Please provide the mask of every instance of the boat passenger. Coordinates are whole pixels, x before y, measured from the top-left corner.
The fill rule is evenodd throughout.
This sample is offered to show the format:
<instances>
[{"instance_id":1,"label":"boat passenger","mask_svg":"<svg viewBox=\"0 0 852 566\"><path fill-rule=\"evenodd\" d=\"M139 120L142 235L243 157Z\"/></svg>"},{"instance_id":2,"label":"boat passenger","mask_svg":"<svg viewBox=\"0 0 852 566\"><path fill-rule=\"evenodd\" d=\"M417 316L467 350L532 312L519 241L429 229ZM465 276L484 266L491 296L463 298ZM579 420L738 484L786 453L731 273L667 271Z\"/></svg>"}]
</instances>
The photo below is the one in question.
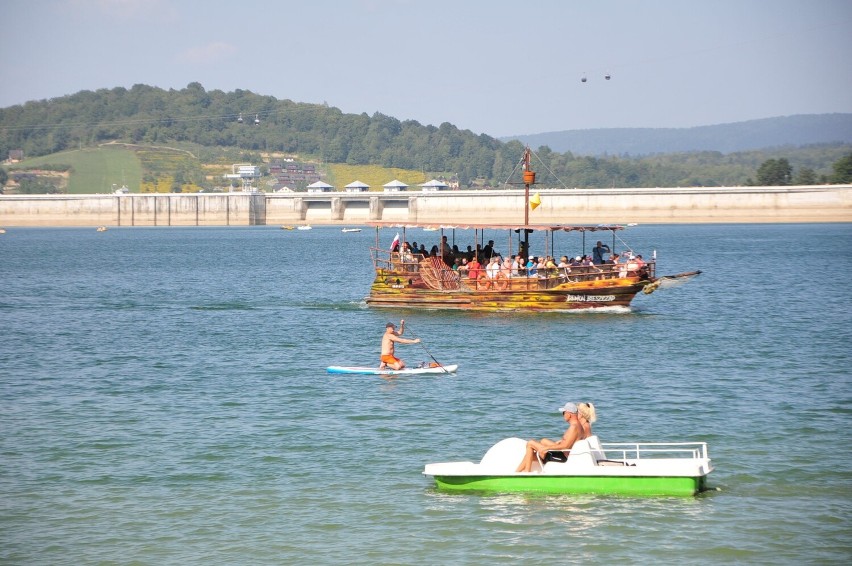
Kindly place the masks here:
<instances>
[{"instance_id":1,"label":"boat passenger","mask_svg":"<svg viewBox=\"0 0 852 566\"><path fill-rule=\"evenodd\" d=\"M499 256L494 256L486 268L486 273L489 279L495 279L500 270L500 260Z\"/></svg>"},{"instance_id":2,"label":"boat passenger","mask_svg":"<svg viewBox=\"0 0 852 566\"><path fill-rule=\"evenodd\" d=\"M384 369L388 367L395 370L400 370L405 367L405 363L400 359L395 356L395 343L410 344L415 344L420 342L420 338L410 339L406 339L401 337L404 331L404 320L400 320L399 333L395 329L395 325L391 322L386 323L386 331L382 337L381 350L381 361L379 369Z\"/></svg>"},{"instance_id":3,"label":"boat passenger","mask_svg":"<svg viewBox=\"0 0 852 566\"><path fill-rule=\"evenodd\" d=\"M618 253L613 252L613 253L606 262L604 269L607 273L609 277L613 278L618 276L618 266L620 257Z\"/></svg>"},{"instance_id":4,"label":"boat passenger","mask_svg":"<svg viewBox=\"0 0 852 566\"><path fill-rule=\"evenodd\" d=\"M510 278L514 276L513 271L513 262L510 258L506 258L502 263L500 268L500 272L504 274L506 277Z\"/></svg>"},{"instance_id":5,"label":"boat passenger","mask_svg":"<svg viewBox=\"0 0 852 566\"><path fill-rule=\"evenodd\" d=\"M569 423L569 427L565 432L560 440L556 441L550 439L544 438L538 441L533 440L529 440L526 445L526 451L524 457L515 472L530 472L532 467L533 460L536 455L543 461L547 452L551 450L569 450L577 440L581 437L582 431L582 427L578 417L578 406L574 403L569 402L559 409L562 413L564 420Z\"/></svg>"},{"instance_id":6,"label":"boat passenger","mask_svg":"<svg viewBox=\"0 0 852 566\"><path fill-rule=\"evenodd\" d=\"M596 245L593 249L593 263L598 265L604 263L604 251L611 254L611 250L608 245L604 244L600 241L597 241Z\"/></svg>"},{"instance_id":7,"label":"boat passenger","mask_svg":"<svg viewBox=\"0 0 852 566\"><path fill-rule=\"evenodd\" d=\"M438 249L442 259L446 265L451 266L453 262L454 256L451 248L448 243L447 236L442 236L440 246Z\"/></svg>"},{"instance_id":8,"label":"boat passenger","mask_svg":"<svg viewBox=\"0 0 852 566\"><path fill-rule=\"evenodd\" d=\"M469 279L476 281L483 272L481 264L479 263L476 255L474 255L472 261L468 265L468 273Z\"/></svg>"},{"instance_id":9,"label":"boat passenger","mask_svg":"<svg viewBox=\"0 0 852 566\"><path fill-rule=\"evenodd\" d=\"M639 268L639 264L636 259L635 255L631 254L628 258L626 266L627 276L636 276Z\"/></svg>"},{"instance_id":10,"label":"boat passenger","mask_svg":"<svg viewBox=\"0 0 852 566\"><path fill-rule=\"evenodd\" d=\"M641 254L637 254L635 260L638 267L636 271L638 276L644 278L648 278L648 270L646 262L645 263Z\"/></svg>"},{"instance_id":11,"label":"boat passenger","mask_svg":"<svg viewBox=\"0 0 852 566\"><path fill-rule=\"evenodd\" d=\"M413 262L414 260L411 246L406 242L404 242L402 250L402 256L404 263L409 264Z\"/></svg>"},{"instance_id":12,"label":"boat passenger","mask_svg":"<svg viewBox=\"0 0 852 566\"><path fill-rule=\"evenodd\" d=\"M597 274L603 271L595 265L591 257L587 255L584 255L581 260L581 264L585 269L586 273L593 273ZM600 279L600 276L589 276L588 279Z\"/></svg>"},{"instance_id":13,"label":"boat passenger","mask_svg":"<svg viewBox=\"0 0 852 566\"><path fill-rule=\"evenodd\" d=\"M578 419L581 425L583 432L580 439L585 439L593 435L592 431L591 424L596 422L596 412L592 403L588 402L582 402L577 404L578 410Z\"/></svg>"},{"instance_id":14,"label":"boat passenger","mask_svg":"<svg viewBox=\"0 0 852 566\"><path fill-rule=\"evenodd\" d=\"M466 257L462 257L461 264L457 266L459 267L457 269L460 273L462 275L466 274L469 270L469 263L467 258Z\"/></svg>"},{"instance_id":15,"label":"boat passenger","mask_svg":"<svg viewBox=\"0 0 852 566\"><path fill-rule=\"evenodd\" d=\"M529 256L526 266L527 275L530 277L535 277L537 274L537 270L536 268L538 263L535 257Z\"/></svg>"},{"instance_id":16,"label":"boat passenger","mask_svg":"<svg viewBox=\"0 0 852 566\"><path fill-rule=\"evenodd\" d=\"M482 252L483 256L487 259L499 254L496 253L493 248L494 244L494 240L489 240L487 244L482 248Z\"/></svg>"},{"instance_id":17,"label":"boat passenger","mask_svg":"<svg viewBox=\"0 0 852 566\"><path fill-rule=\"evenodd\" d=\"M559 264L557 266L561 274L567 277L571 272L570 264L567 256L561 256Z\"/></svg>"},{"instance_id":18,"label":"boat passenger","mask_svg":"<svg viewBox=\"0 0 852 566\"><path fill-rule=\"evenodd\" d=\"M515 259L513 263L513 269L515 273L515 276L524 276L526 273L525 262L523 257L520 253L519 255L515 256Z\"/></svg>"}]
</instances>

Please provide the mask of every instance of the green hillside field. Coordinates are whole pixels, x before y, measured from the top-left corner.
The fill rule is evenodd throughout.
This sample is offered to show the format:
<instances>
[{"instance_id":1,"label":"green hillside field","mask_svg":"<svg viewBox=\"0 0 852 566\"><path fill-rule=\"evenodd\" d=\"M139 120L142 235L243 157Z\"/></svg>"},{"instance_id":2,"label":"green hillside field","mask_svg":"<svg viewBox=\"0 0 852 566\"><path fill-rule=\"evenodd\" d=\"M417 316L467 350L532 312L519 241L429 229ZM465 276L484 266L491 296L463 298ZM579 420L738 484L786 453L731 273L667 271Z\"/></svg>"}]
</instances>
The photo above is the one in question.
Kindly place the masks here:
<instances>
[{"instance_id":1,"label":"green hillside field","mask_svg":"<svg viewBox=\"0 0 852 566\"><path fill-rule=\"evenodd\" d=\"M11 170L30 170L45 167L55 168L59 166L68 166L70 175L68 179L67 194L78 194L110 193L124 184L132 189L140 186L142 175L142 167L134 151L118 147L107 147L105 148L90 148L68 151L29 159L15 165Z\"/></svg>"},{"instance_id":2,"label":"green hillside field","mask_svg":"<svg viewBox=\"0 0 852 566\"><path fill-rule=\"evenodd\" d=\"M342 191L346 185L355 181L360 181L370 186L370 191L383 191L383 185L396 179L413 187L428 181L432 178L420 171L395 168L385 168L375 165L326 164L323 168L326 172L326 182L334 186L336 190Z\"/></svg>"},{"instance_id":3,"label":"green hillside field","mask_svg":"<svg viewBox=\"0 0 852 566\"><path fill-rule=\"evenodd\" d=\"M68 170L67 194L86 194L110 193L125 184L132 193L153 192L170 192L173 186L175 172L206 169L205 173L217 178L229 168L218 163L203 165L188 151L152 146L113 144L107 144L97 147L62 152L25 160L14 165L10 170L15 171L44 169L57 170ZM346 185L357 180L370 185L372 191L382 191L384 184L396 179L414 187L432 178L429 174L420 171L369 165L324 164L318 167L325 176L324 180L342 192ZM194 192L202 188L199 184L188 182L182 184L184 192ZM207 181L215 185L221 185L222 181ZM184 177L191 176L184 172ZM257 186L264 186L261 181Z\"/></svg>"}]
</instances>

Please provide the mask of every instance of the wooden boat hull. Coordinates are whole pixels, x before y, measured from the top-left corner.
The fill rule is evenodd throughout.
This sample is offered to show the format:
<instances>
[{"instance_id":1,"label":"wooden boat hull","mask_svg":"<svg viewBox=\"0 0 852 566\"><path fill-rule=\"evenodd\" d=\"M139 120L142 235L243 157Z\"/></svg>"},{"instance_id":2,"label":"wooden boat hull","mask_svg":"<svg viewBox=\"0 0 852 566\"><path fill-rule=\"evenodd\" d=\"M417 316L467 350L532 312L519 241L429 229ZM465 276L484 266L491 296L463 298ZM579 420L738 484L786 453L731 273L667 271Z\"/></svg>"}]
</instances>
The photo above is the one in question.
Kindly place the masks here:
<instances>
[{"instance_id":1,"label":"wooden boat hull","mask_svg":"<svg viewBox=\"0 0 852 566\"><path fill-rule=\"evenodd\" d=\"M635 295L651 282L638 277L561 283L534 278L509 279L505 289L497 289L495 284L486 289L477 289L477 283L459 285L458 289L437 290L429 288L420 277L411 274L380 271L373 283L366 304L372 307L407 307L483 311L567 311L608 308L628 308Z\"/></svg>"}]
</instances>

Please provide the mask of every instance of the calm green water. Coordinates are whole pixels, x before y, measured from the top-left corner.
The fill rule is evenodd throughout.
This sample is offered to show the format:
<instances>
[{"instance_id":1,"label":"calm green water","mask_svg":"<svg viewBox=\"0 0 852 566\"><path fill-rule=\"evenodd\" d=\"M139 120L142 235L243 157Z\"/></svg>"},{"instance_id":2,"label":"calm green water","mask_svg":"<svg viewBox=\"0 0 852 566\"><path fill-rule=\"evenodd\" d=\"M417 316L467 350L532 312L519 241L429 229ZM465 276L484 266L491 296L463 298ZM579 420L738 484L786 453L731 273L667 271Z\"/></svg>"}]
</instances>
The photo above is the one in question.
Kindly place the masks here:
<instances>
[{"instance_id":1,"label":"calm green water","mask_svg":"<svg viewBox=\"0 0 852 566\"><path fill-rule=\"evenodd\" d=\"M259 228L16 229L0 237L0 562L11 564L137 563L142 564L320 564L565 563L842 563L852 559L850 413L852 225L640 226L625 232L630 245L647 256L658 250L661 274L700 269L706 273L686 286L637 297L631 313L548 315L487 315L367 309L362 302L373 278L367 248L376 236L371 229L350 235L328 227L305 232ZM426 462L477 459L500 438L561 435L560 404L589 399L598 406L597 434L606 441L707 441L717 470L709 477L712 491L694 498L630 498L591 496L457 495L439 493L421 472ZM383 378L327 375L325 366L375 364L384 321L402 318L438 360L461 364L457 376ZM421 346L402 346L402 357L412 363L430 359ZM577 240L559 240L558 253L580 253ZM408 238L436 244L440 233L409 233Z\"/></svg>"}]
</instances>

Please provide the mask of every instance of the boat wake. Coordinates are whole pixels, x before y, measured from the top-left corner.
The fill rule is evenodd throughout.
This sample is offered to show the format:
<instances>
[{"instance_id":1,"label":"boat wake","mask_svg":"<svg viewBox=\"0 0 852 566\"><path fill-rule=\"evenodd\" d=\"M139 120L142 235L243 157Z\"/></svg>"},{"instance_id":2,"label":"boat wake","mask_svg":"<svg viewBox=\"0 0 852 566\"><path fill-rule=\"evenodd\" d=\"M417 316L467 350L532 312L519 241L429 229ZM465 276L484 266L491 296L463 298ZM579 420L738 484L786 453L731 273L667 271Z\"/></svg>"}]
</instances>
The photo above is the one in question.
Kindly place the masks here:
<instances>
[{"instance_id":1,"label":"boat wake","mask_svg":"<svg viewBox=\"0 0 852 566\"><path fill-rule=\"evenodd\" d=\"M256 310L255 306L250 305L243 303L213 303L215 304L203 305L197 305L189 307L191 310L212 311L235 310Z\"/></svg>"}]
</instances>

